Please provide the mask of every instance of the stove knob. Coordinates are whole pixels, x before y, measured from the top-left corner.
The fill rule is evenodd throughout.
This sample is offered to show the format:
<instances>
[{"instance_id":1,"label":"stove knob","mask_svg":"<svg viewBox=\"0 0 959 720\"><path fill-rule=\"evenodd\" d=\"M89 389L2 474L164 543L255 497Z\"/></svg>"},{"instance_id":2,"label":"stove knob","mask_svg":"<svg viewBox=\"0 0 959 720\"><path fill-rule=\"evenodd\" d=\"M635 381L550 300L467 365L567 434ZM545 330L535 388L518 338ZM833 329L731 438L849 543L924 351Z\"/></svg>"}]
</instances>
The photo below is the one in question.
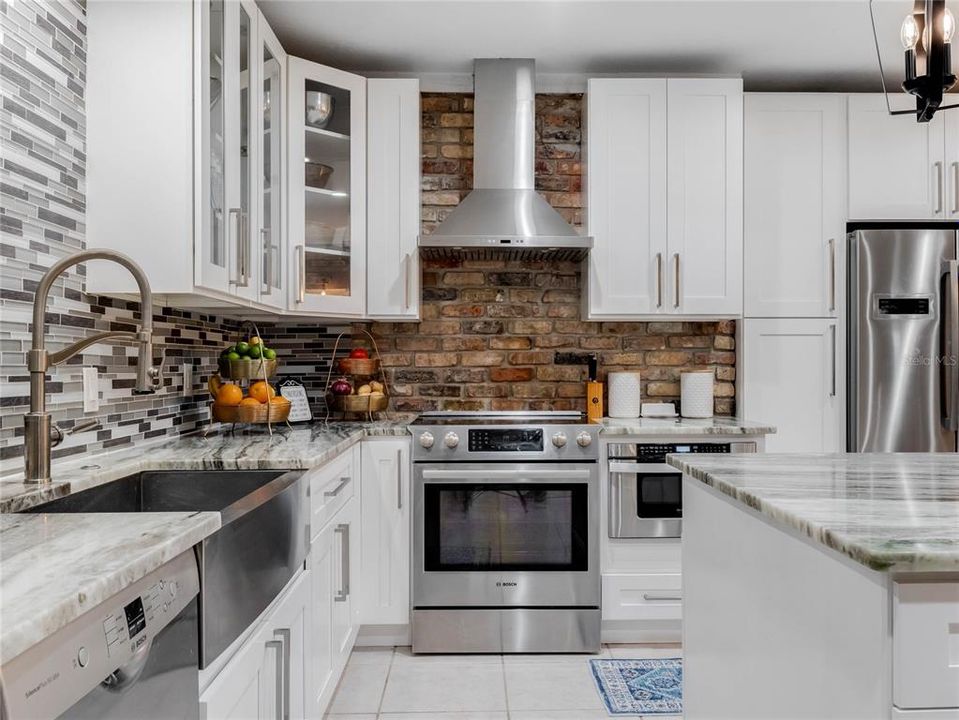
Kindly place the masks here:
<instances>
[{"instance_id":1,"label":"stove knob","mask_svg":"<svg viewBox=\"0 0 959 720\"><path fill-rule=\"evenodd\" d=\"M457 447L459 443L459 439L458 435L454 432L448 432L444 438L444 443L447 448L453 449Z\"/></svg>"},{"instance_id":2,"label":"stove knob","mask_svg":"<svg viewBox=\"0 0 959 720\"><path fill-rule=\"evenodd\" d=\"M556 432L558 433L553 434L551 439L554 446L558 448L561 448L566 446L568 439L565 433L561 432Z\"/></svg>"},{"instance_id":3,"label":"stove knob","mask_svg":"<svg viewBox=\"0 0 959 720\"><path fill-rule=\"evenodd\" d=\"M584 448L589 446L592 442L592 438L591 434L585 431L581 431L576 438L577 443L579 446Z\"/></svg>"},{"instance_id":4,"label":"stove knob","mask_svg":"<svg viewBox=\"0 0 959 720\"><path fill-rule=\"evenodd\" d=\"M428 449L432 448L434 444L434 436L429 432L425 432L420 435L419 440L421 447Z\"/></svg>"},{"instance_id":5,"label":"stove knob","mask_svg":"<svg viewBox=\"0 0 959 720\"><path fill-rule=\"evenodd\" d=\"M88 665L89 661L89 652L84 646L80 646L77 655L77 663L79 667L84 668Z\"/></svg>"}]
</instances>

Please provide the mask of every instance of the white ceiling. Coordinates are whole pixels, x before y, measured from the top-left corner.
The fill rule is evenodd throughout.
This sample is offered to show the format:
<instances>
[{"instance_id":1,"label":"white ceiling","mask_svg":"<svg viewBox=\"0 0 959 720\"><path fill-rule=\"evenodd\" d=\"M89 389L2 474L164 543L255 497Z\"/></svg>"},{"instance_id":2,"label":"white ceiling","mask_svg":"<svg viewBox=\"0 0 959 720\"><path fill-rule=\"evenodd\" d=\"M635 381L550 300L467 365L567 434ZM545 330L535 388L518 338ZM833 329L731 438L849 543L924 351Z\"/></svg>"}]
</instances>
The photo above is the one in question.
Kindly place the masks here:
<instances>
[{"instance_id":1,"label":"white ceiling","mask_svg":"<svg viewBox=\"0 0 959 720\"><path fill-rule=\"evenodd\" d=\"M706 74L743 75L747 90L879 91L878 71L867 0L257 0L288 53L363 74L402 73L469 73L474 57L535 57L539 74ZM913 0L873 0L888 82L899 82L903 62L898 29ZM950 6L959 18L959 0L950 0Z\"/></svg>"}]
</instances>

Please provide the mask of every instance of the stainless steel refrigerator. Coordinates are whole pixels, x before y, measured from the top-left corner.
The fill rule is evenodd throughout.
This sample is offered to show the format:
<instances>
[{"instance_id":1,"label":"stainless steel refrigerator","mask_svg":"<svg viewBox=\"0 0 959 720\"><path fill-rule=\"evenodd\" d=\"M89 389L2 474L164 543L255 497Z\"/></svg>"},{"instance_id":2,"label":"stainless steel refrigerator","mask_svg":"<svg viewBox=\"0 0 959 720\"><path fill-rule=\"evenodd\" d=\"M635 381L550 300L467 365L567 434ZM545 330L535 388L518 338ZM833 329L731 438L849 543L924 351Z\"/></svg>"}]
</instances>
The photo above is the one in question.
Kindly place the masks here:
<instances>
[{"instance_id":1,"label":"stainless steel refrigerator","mask_svg":"<svg viewBox=\"0 0 959 720\"><path fill-rule=\"evenodd\" d=\"M956 260L959 249L959 223L914 223L894 222L852 224L848 238L847 328L847 450L851 452L956 452L959 423L959 271Z\"/></svg>"}]
</instances>

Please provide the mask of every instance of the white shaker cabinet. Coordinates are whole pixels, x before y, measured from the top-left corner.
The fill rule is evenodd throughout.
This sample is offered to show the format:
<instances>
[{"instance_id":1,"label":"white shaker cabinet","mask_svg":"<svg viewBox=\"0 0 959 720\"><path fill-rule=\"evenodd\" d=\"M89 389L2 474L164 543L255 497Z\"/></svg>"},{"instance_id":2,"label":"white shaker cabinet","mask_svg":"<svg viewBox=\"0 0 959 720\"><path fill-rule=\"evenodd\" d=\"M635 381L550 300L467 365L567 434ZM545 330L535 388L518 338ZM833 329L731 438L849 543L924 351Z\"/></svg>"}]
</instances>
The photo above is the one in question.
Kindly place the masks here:
<instances>
[{"instance_id":1,"label":"white shaker cabinet","mask_svg":"<svg viewBox=\"0 0 959 720\"><path fill-rule=\"evenodd\" d=\"M745 95L744 198L744 316L749 317L837 317L844 285L842 272L845 243L845 175L846 97L842 94L749 94Z\"/></svg>"},{"instance_id":2,"label":"white shaker cabinet","mask_svg":"<svg viewBox=\"0 0 959 720\"><path fill-rule=\"evenodd\" d=\"M419 320L420 270L417 242L420 226L420 96L419 81L415 79L368 79L367 84L367 188L367 317L394 320Z\"/></svg>"},{"instance_id":3,"label":"white shaker cabinet","mask_svg":"<svg viewBox=\"0 0 959 720\"><path fill-rule=\"evenodd\" d=\"M947 218L959 221L959 110L943 112L942 117L945 125L946 149L945 161L947 177L946 185L947 189Z\"/></svg>"},{"instance_id":4,"label":"white shaker cabinet","mask_svg":"<svg viewBox=\"0 0 959 720\"><path fill-rule=\"evenodd\" d=\"M586 165L587 216L589 233L595 238L588 265L588 301L590 318L654 314L662 311L666 300L663 275L666 258L666 105L667 83L666 79L590 79L588 85L586 113L588 117Z\"/></svg>"},{"instance_id":5,"label":"white shaker cabinet","mask_svg":"<svg viewBox=\"0 0 959 720\"><path fill-rule=\"evenodd\" d=\"M849 218L857 220L914 219L946 219L947 212L946 116L957 111L948 111L937 114L930 123L918 123L913 115L892 116L888 114L885 98L880 94L852 94L848 100L848 162ZM893 109L907 109L909 101L893 95Z\"/></svg>"},{"instance_id":6,"label":"white shaker cabinet","mask_svg":"<svg viewBox=\"0 0 959 720\"><path fill-rule=\"evenodd\" d=\"M587 96L587 137L586 141L588 229L595 242L589 258L587 309L588 319L667 319L671 317L736 317L742 312L742 81L726 79L591 79Z\"/></svg>"},{"instance_id":7,"label":"white shaker cabinet","mask_svg":"<svg viewBox=\"0 0 959 720\"><path fill-rule=\"evenodd\" d=\"M361 574L363 591L361 600L360 619L363 624L380 625L407 625L410 620L411 489L410 484L410 443L408 439L369 439L362 444L362 478L361 482L362 534Z\"/></svg>"},{"instance_id":8,"label":"white shaker cabinet","mask_svg":"<svg viewBox=\"0 0 959 720\"><path fill-rule=\"evenodd\" d=\"M667 232L670 269L668 273L670 293L666 313L699 316L739 315L742 311L743 159L743 95L741 79L669 79L667 94L668 139L667 144Z\"/></svg>"},{"instance_id":9,"label":"white shaker cabinet","mask_svg":"<svg viewBox=\"0 0 959 720\"><path fill-rule=\"evenodd\" d=\"M331 317L363 317L366 303L366 122L366 78L297 58L288 60L288 199L291 282L289 308L295 313L319 314Z\"/></svg>"},{"instance_id":10,"label":"white shaker cabinet","mask_svg":"<svg viewBox=\"0 0 959 720\"><path fill-rule=\"evenodd\" d=\"M742 386L742 411L744 416L759 418L777 427L777 432L766 437L765 452L843 452L845 447L843 424L844 351L837 320L824 319L747 319L743 321Z\"/></svg>"}]
</instances>

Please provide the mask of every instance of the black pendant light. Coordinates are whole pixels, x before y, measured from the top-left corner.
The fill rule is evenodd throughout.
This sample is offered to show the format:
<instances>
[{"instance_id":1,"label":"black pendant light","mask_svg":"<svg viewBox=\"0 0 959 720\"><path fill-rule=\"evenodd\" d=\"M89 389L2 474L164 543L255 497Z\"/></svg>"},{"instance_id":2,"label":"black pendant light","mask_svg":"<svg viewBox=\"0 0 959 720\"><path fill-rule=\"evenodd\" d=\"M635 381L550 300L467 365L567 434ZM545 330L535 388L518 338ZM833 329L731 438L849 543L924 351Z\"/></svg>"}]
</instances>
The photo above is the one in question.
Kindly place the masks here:
<instances>
[{"instance_id":1,"label":"black pendant light","mask_svg":"<svg viewBox=\"0 0 959 720\"><path fill-rule=\"evenodd\" d=\"M889 106L877 34L870 0L869 6L884 92L889 112L894 115L915 114L919 122L929 122L937 111L959 107L959 103L943 105L944 94L956 85L957 77L952 71L952 40L956 32L956 19L943 0L915 0L913 11L903 19L900 31L900 39L905 50L905 78L902 84L902 90L916 97L916 110L894 111Z\"/></svg>"}]
</instances>

